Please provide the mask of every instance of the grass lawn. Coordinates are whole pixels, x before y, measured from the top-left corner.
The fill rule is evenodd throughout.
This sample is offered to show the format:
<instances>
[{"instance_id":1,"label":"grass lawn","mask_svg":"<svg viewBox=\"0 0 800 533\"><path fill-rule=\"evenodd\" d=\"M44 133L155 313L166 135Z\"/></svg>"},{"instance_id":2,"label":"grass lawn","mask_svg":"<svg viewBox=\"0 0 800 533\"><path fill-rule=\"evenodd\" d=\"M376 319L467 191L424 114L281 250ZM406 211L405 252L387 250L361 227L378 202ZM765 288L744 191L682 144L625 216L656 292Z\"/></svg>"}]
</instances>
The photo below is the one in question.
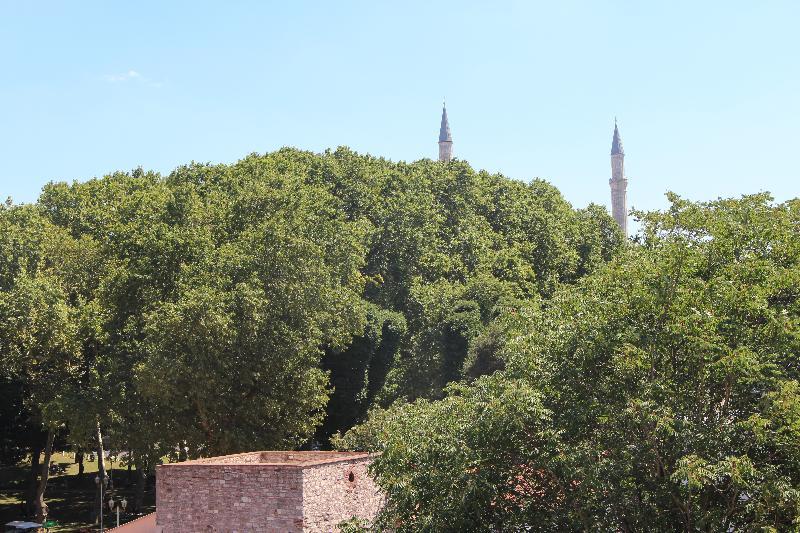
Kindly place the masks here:
<instances>
[{"instance_id":1,"label":"grass lawn","mask_svg":"<svg viewBox=\"0 0 800 533\"><path fill-rule=\"evenodd\" d=\"M71 455L53 454L53 463L63 465L66 469L64 473L50 476L45 496L45 500L49 508L49 518L57 521L60 526L49 531L54 532L78 531L83 528L95 528L92 516L92 509L95 504L96 486L94 481L97 471L97 462L84 461L85 469L83 479L78 479L78 465L74 463ZM14 466L0 465L0 527L9 521L23 519L21 508L30 464L29 460ZM106 460L107 473L113 480L114 489L108 489L108 494L113 495L115 500L121 500L123 496L129 501L129 507L133 505L135 486L135 472L133 472L129 484L127 468L120 467L115 461L113 471ZM142 513L152 512L155 508L153 483L147 483ZM106 529L115 525L116 515L109 513L107 506L104 510ZM139 515L129 513L120 515L120 523L131 520Z\"/></svg>"}]
</instances>

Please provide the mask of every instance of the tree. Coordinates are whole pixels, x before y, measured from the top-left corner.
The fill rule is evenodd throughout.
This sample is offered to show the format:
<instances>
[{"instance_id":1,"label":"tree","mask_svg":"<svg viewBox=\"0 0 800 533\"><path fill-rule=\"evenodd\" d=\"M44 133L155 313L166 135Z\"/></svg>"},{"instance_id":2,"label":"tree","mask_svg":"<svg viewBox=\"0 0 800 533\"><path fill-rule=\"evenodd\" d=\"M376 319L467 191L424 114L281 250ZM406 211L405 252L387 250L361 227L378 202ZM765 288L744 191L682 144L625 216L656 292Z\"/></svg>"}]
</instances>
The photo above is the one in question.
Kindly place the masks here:
<instances>
[{"instance_id":1,"label":"tree","mask_svg":"<svg viewBox=\"0 0 800 533\"><path fill-rule=\"evenodd\" d=\"M634 529L645 527L713 530L796 527L800 511L796 448L781 446L775 434L792 435L792 415L784 417L800 399L792 393L797 379L797 270L800 246L795 230L799 212L797 201L773 206L768 195L758 195L697 205L671 195L672 207L668 212L641 214L644 228L641 246L631 249L625 257L556 297L545 320L527 340L529 362L543 359L553 369L541 385L551 392L548 402L568 452L562 476L579 482L567 496L574 508L575 521L590 527Z\"/></svg>"},{"instance_id":2,"label":"tree","mask_svg":"<svg viewBox=\"0 0 800 533\"><path fill-rule=\"evenodd\" d=\"M397 404L386 411L376 411L368 424L355 428L334 442L341 448L378 450L383 453L376 459L372 471L386 495L387 501L378 526L398 531L458 531L519 530L529 523L552 524L551 508L559 503L552 498L558 488L548 469L554 458L548 456L548 450L554 450L555 434L551 428L550 414L543 405L539 394L523 381L508 380L496 374L478 379L472 386L454 384L448 387L448 397L439 401L420 400L409 404ZM529 457L537 456L537 464L530 464Z\"/></svg>"},{"instance_id":3,"label":"tree","mask_svg":"<svg viewBox=\"0 0 800 533\"><path fill-rule=\"evenodd\" d=\"M213 191L207 181L201 189L199 175L209 169L188 169L171 177L170 186L198 202L186 216L197 223L195 233L212 243L196 250L196 263L183 268L169 300L153 304L144 314L143 338L139 347L144 356L136 371L137 388L159 405L164 416L173 422L175 433L200 453L215 454L251 449L296 446L309 438L320 421L327 398L326 377L319 367L322 346L343 347L363 328L364 311L359 297L363 284L359 270L363 255L363 229L347 221L330 207L331 197L317 188L293 186L291 175L284 176L283 186L277 189L252 178L261 161L247 160L227 178L218 177ZM239 192L222 198L217 192L246 183ZM176 230L187 231L192 227L187 223Z\"/></svg>"},{"instance_id":4,"label":"tree","mask_svg":"<svg viewBox=\"0 0 800 533\"><path fill-rule=\"evenodd\" d=\"M482 408L487 378L478 379L473 387L453 389L442 402L381 412L345 437L344 445L358 443L361 436L385 454L376 460L374 472L391 500L385 519L415 529L425 529L416 522L432 516L470 515L464 504L472 493L464 477L463 449L475 453L474 462L506 473L510 464L518 465L519 491L512 504L484 524L509 523L547 530L792 530L800 526L800 485L798 367L800 267L800 201L774 205L766 194L695 205L671 194L672 207L667 212L642 214L643 230L639 242L576 284L561 286L541 310L524 309L524 319L507 331L501 352L507 368L493 374L489 383L523 383L539 400L543 415L524 426L554 437L532 447L519 446L521 455L510 461L493 449L463 445L465 432L493 443L518 435L519 430L503 416ZM461 402L469 416L454 415L455 423L436 422ZM503 477L491 479L486 493L502 494ZM465 490L448 492L444 479ZM479 529L474 523L462 529Z\"/></svg>"},{"instance_id":5,"label":"tree","mask_svg":"<svg viewBox=\"0 0 800 533\"><path fill-rule=\"evenodd\" d=\"M357 423L363 422L369 409L374 403L378 394L383 390L389 369L399 354L400 345L407 328L404 316L400 313L384 310L373 304L368 307L366 328L363 334L355 337L348 347L340 351L327 350L321 361L322 368L330 373L330 383L332 390L326 409L325 417L316 434L316 441L324 446L329 445L329 439L334 433L347 430Z\"/></svg>"},{"instance_id":6,"label":"tree","mask_svg":"<svg viewBox=\"0 0 800 533\"><path fill-rule=\"evenodd\" d=\"M68 283L61 268L55 243L67 241L69 237L49 224L31 206L15 207L5 206L0 212L1 233L0 246L0 369L4 375L20 384L28 393L28 409L36 413L47 432L44 448L44 455L35 496L36 517L41 520L47 513L44 495L48 480L50 460L57 428L67 421L68 406L73 394L72 382L79 366L78 311L69 298ZM39 448L34 445L31 450L38 454Z\"/></svg>"}]
</instances>

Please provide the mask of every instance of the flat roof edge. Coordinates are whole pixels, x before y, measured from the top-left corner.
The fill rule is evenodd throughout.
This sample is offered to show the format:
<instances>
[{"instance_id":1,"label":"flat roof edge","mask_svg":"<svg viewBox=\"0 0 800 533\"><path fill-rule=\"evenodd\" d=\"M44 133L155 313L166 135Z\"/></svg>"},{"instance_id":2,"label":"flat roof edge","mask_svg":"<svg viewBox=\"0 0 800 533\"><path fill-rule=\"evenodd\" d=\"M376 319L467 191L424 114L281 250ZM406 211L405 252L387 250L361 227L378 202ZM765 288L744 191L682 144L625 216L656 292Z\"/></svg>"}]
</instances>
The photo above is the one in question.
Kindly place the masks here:
<instances>
[{"instance_id":1,"label":"flat roof edge","mask_svg":"<svg viewBox=\"0 0 800 533\"><path fill-rule=\"evenodd\" d=\"M335 456L328 458L321 456L303 458L303 452L283 452L293 457L284 461L267 460L263 462L257 461L235 462L236 457L249 457L265 452L246 452L244 453L198 459L175 463L166 463L156 466L161 467L212 466L226 466L247 467L254 466L277 467L305 468L320 465L373 458L379 455L365 452L328 452ZM317 454L327 452L311 452Z\"/></svg>"}]
</instances>

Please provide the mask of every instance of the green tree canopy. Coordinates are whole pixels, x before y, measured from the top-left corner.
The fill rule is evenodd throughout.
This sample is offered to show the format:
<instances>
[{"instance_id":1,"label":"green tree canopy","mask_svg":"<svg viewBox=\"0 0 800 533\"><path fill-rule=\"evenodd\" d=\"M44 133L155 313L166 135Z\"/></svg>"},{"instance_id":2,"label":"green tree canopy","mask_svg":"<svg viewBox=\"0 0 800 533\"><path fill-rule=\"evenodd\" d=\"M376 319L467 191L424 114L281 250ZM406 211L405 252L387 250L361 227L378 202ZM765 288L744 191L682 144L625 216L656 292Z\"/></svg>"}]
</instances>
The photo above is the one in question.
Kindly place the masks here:
<instances>
[{"instance_id":1,"label":"green tree canopy","mask_svg":"<svg viewBox=\"0 0 800 533\"><path fill-rule=\"evenodd\" d=\"M165 455L209 455L253 449L327 444L331 435L364 420L370 409L418 399L441 399L450 384L473 380L504 368L509 335L524 314L535 311L561 289L600 269L622 249L622 235L601 207L574 210L554 187L541 180L524 183L473 169L465 162L393 162L340 149L319 154L287 148L266 154L252 154L231 165L187 164L165 176L137 169L80 182L47 184L35 205L3 207L0 241L0 366L5 378L24 388L36 382L40 398L29 403L46 424L65 424L70 442L84 449L100 448L106 440L112 449L130 451L139 471L148 470Z\"/></svg>"},{"instance_id":2,"label":"green tree canopy","mask_svg":"<svg viewBox=\"0 0 800 533\"><path fill-rule=\"evenodd\" d=\"M433 530L455 530L443 516L474 516L492 507L468 489L487 471L516 472L522 493L488 523L524 524L544 530L791 530L800 526L800 451L798 377L800 268L799 203L773 204L767 194L698 204L670 196L672 207L666 212L641 214L643 229L640 243L574 285L563 285L540 311L530 307L524 320L507 331L502 350L507 369L477 381L468 393L455 388L438 406L394 407L346 436L342 445L371 446L384 451L374 470L392 502L385 518L415 530L422 519ZM453 406L467 401L466 412L480 410L487 400L479 391L496 382L526 384L540 401L542 414L534 421L511 418L523 426L503 425L514 406L509 404L500 414L487 410L463 418ZM557 436L536 446L518 446L518 454L503 453L503 446L482 448L464 444L464 433L473 432L494 443L514 439L520 429ZM415 508L407 503L423 492L443 495ZM487 494L503 494L505 480L491 480ZM527 404L513 396L505 397L518 409ZM462 458L471 453L473 464L490 465L477 470ZM435 416L450 409L456 413L451 420ZM457 480L463 491L457 493L451 484Z\"/></svg>"}]
</instances>

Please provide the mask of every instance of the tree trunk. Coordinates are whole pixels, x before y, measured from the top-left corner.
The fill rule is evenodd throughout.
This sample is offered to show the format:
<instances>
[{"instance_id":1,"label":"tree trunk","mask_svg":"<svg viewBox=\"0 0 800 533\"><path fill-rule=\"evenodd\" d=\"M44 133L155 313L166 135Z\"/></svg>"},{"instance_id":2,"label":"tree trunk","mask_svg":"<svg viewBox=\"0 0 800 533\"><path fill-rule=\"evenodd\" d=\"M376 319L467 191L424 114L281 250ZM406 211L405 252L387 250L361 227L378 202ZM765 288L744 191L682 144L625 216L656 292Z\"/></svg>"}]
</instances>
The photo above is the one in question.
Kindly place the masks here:
<instances>
[{"instance_id":1,"label":"tree trunk","mask_svg":"<svg viewBox=\"0 0 800 533\"><path fill-rule=\"evenodd\" d=\"M43 522L47 514L47 506L44 500L44 495L49 476L49 470L55 433L54 429L51 425L48 429L44 460L40 466L41 472L35 500L36 510L36 522Z\"/></svg>"},{"instance_id":2,"label":"tree trunk","mask_svg":"<svg viewBox=\"0 0 800 533\"><path fill-rule=\"evenodd\" d=\"M42 444L38 442L32 446L31 461L31 466L29 472L29 476L28 485L26 490L25 503L25 512L26 516L33 516L36 510L35 504L38 482L38 478L40 471L40 457L42 449Z\"/></svg>"},{"instance_id":3,"label":"tree trunk","mask_svg":"<svg viewBox=\"0 0 800 533\"><path fill-rule=\"evenodd\" d=\"M182 440L179 444L178 457L178 462L183 462L187 460L188 458L186 450L187 450L186 442Z\"/></svg>"},{"instance_id":4,"label":"tree trunk","mask_svg":"<svg viewBox=\"0 0 800 533\"><path fill-rule=\"evenodd\" d=\"M130 486L132 478L132 472L133 460L132 451L130 450L128 451L127 462L127 481L125 485Z\"/></svg>"},{"instance_id":5,"label":"tree trunk","mask_svg":"<svg viewBox=\"0 0 800 533\"><path fill-rule=\"evenodd\" d=\"M93 512L96 521L100 521L100 510L104 502L102 494L106 477L103 452L104 453L101 428L98 419L96 426L96 433L98 457L98 472L97 476L99 480L96 487L96 495L95 504Z\"/></svg>"},{"instance_id":6,"label":"tree trunk","mask_svg":"<svg viewBox=\"0 0 800 533\"><path fill-rule=\"evenodd\" d=\"M84 453L79 451L76 455L76 461L78 464L78 474L77 478L79 483L79 485L82 480L84 475Z\"/></svg>"},{"instance_id":7,"label":"tree trunk","mask_svg":"<svg viewBox=\"0 0 800 533\"><path fill-rule=\"evenodd\" d=\"M142 512L144 494L146 482L146 464L138 453L136 456L136 475L137 479L135 492L134 509L137 512Z\"/></svg>"}]
</instances>

